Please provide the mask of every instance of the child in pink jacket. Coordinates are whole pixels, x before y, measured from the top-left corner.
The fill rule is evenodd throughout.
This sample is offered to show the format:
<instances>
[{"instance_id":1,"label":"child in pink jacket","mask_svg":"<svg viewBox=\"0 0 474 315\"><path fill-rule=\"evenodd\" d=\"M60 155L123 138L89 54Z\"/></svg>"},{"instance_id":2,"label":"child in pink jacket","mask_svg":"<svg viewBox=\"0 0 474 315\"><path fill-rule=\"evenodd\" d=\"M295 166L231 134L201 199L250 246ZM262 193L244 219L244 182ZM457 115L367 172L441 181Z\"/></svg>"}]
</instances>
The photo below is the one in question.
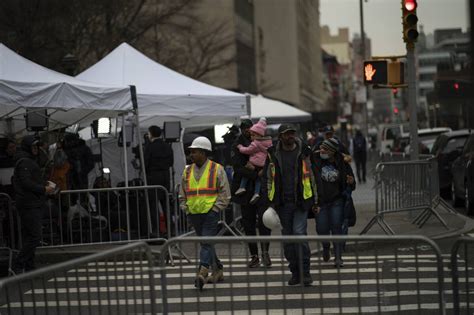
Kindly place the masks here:
<instances>
[{"instance_id":1,"label":"child in pink jacket","mask_svg":"<svg viewBox=\"0 0 474 315\"><path fill-rule=\"evenodd\" d=\"M266 159L267 155L267 149L272 146L272 142L271 137L265 137L266 126L266 120L263 116L259 121L250 128L251 140L252 140L251 144L247 147L240 145L236 146L242 154L249 155L249 161L257 170L262 169L265 164ZM260 196L261 181L259 177L255 181L255 187L254 194L250 200L250 204L254 204L259 200ZM240 188L236 191L235 195L240 195L246 192L246 187L248 180L246 177L242 177Z\"/></svg>"}]
</instances>

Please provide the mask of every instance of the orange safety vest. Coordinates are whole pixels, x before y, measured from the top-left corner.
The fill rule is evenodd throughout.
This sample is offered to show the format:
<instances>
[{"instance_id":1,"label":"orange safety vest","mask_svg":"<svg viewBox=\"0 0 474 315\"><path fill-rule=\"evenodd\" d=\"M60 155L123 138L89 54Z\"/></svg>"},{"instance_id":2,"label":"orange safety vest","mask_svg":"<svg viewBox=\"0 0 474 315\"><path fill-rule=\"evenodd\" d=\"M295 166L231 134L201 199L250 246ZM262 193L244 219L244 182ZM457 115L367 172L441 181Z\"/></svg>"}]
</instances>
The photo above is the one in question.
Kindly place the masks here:
<instances>
[{"instance_id":1,"label":"orange safety vest","mask_svg":"<svg viewBox=\"0 0 474 315\"><path fill-rule=\"evenodd\" d=\"M199 181L196 181L194 174L194 164L188 167L184 170L185 182L186 205L190 214L203 214L208 212L211 210L217 199L218 194L217 179L218 167L221 167L221 165L210 160L209 160L203 173Z\"/></svg>"}]
</instances>

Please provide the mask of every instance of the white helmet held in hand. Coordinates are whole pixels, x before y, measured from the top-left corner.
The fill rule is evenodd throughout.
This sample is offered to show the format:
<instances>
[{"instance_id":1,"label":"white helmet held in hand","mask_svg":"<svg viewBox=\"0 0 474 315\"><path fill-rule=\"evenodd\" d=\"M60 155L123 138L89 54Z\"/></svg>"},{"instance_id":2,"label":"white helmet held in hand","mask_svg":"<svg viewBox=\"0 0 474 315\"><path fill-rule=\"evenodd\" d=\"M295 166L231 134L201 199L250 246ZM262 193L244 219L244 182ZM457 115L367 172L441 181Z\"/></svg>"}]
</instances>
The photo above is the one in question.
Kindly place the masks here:
<instances>
[{"instance_id":1,"label":"white helmet held in hand","mask_svg":"<svg viewBox=\"0 0 474 315\"><path fill-rule=\"evenodd\" d=\"M191 148L207 150L208 151L212 151L212 145L209 139L205 137L201 136L196 138L195 138L192 143L189 147L191 150Z\"/></svg>"},{"instance_id":2,"label":"white helmet held in hand","mask_svg":"<svg viewBox=\"0 0 474 315\"><path fill-rule=\"evenodd\" d=\"M277 229L282 229L282 227L279 216L275 210L271 207L269 207L264 213L262 217L263 224L268 228L272 230Z\"/></svg>"}]
</instances>

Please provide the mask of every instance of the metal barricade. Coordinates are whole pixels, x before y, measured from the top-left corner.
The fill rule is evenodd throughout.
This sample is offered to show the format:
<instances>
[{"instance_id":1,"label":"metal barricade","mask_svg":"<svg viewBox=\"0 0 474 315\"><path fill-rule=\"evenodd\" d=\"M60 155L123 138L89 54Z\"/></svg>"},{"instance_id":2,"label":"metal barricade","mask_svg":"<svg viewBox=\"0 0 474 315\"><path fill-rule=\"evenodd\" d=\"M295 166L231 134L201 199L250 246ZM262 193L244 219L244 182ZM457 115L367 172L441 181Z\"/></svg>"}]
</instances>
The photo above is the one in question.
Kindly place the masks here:
<instances>
[{"instance_id":1,"label":"metal barricade","mask_svg":"<svg viewBox=\"0 0 474 315\"><path fill-rule=\"evenodd\" d=\"M13 203L10 196L4 193L0 193L0 251L6 251L8 256L6 257L8 266L8 270L10 270L12 266L13 254L17 246L16 247L17 242L21 242L21 235L16 235L15 233L17 220L16 222L15 217L13 210Z\"/></svg>"},{"instance_id":2,"label":"metal barricade","mask_svg":"<svg viewBox=\"0 0 474 315\"><path fill-rule=\"evenodd\" d=\"M0 314L125 314L154 314L158 313L154 271L154 259L148 246L144 243L133 243L99 253L39 269L32 272L9 278L0 281Z\"/></svg>"},{"instance_id":3,"label":"metal barricade","mask_svg":"<svg viewBox=\"0 0 474 315\"><path fill-rule=\"evenodd\" d=\"M411 158L410 154L408 154L400 152L389 152L385 153L379 153L379 161L382 162L390 162L405 161L409 161L412 159ZM425 160L433 158L434 156L430 154L419 154L419 160Z\"/></svg>"},{"instance_id":4,"label":"metal barricade","mask_svg":"<svg viewBox=\"0 0 474 315\"><path fill-rule=\"evenodd\" d=\"M445 298L443 288L443 262L439 247L432 241L422 236L373 236L303 237L276 236L272 237L214 237L208 238L190 237L168 240L163 249L159 275L163 313L183 314L187 313L248 314L306 314L379 313L402 314L407 311L445 314ZM285 250L301 256L306 241L310 247L320 250L310 258L310 274L313 281L311 285L303 286L304 275L300 273L299 284L291 286L287 283L291 276L284 254ZM199 263L200 247L203 244L212 244L223 266L223 281L212 276L211 271L220 267L211 266L208 280L201 291L194 286ZM271 268L248 268L247 263L250 259L247 253L247 244L255 242L270 242L269 252L272 262ZM333 261L325 262L320 254L322 243L327 242L347 241L343 258L345 264L344 268L334 268ZM192 265L185 261L178 261L174 267L167 265L164 257L169 248L178 245L191 254ZM303 260L298 260L299 269L303 268Z\"/></svg>"},{"instance_id":5,"label":"metal barricade","mask_svg":"<svg viewBox=\"0 0 474 315\"><path fill-rule=\"evenodd\" d=\"M376 168L375 179L376 207L376 212L374 216L360 234L366 234L376 222L386 234L396 234L385 219L385 215L391 213L407 211L421 211L412 222L421 228L433 214L439 220L444 227L449 229L446 223L436 210L436 206L440 203L439 193L435 190L439 187L438 171L437 164L435 159L425 159L427 160L392 162L387 162L379 163Z\"/></svg>"},{"instance_id":6,"label":"metal barricade","mask_svg":"<svg viewBox=\"0 0 474 315\"><path fill-rule=\"evenodd\" d=\"M474 238L470 237L460 237L455 243L452 248L451 255L452 291L453 289L453 302L454 314L472 314L474 311L474 258Z\"/></svg>"},{"instance_id":7,"label":"metal barricade","mask_svg":"<svg viewBox=\"0 0 474 315\"><path fill-rule=\"evenodd\" d=\"M75 246L96 244L124 243L141 240L163 242L168 238L174 237L176 231L172 223L175 219L174 212L171 208L170 195L164 186L144 186L90 189L61 191L56 197L48 199L42 223L42 236L41 247L52 248L56 247ZM20 223L16 234L21 235ZM16 213L16 217L19 223L21 218ZM164 206L160 203L164 201Z\"/></svg>"}]
</instances>

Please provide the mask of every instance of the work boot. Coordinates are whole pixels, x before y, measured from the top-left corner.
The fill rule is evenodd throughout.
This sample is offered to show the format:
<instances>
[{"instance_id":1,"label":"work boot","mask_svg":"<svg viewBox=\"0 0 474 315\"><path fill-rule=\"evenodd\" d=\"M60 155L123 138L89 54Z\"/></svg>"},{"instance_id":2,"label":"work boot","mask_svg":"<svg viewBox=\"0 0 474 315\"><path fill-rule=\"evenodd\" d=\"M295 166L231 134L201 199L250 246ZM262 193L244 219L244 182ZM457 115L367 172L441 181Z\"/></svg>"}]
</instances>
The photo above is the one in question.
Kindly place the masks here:
<instances>
[{"instance_id":1,"label":"work boot","mask_svg":"<svg viewBox=\"0 0 474 315\"><path fill-rule=\"evenodd\" d=\"M246 192L246 188L239 188L235 193L236 196L239 196L245 193Z\"/></svg>"},{"instance_id":2,"label":"work boot","mask_svg":"<svg viewBox=\"0 0 474 315\"><path fill-rule=\"evenodd\" d=\"M263 266L267 268L271 267L272 263L268 252L263 252L262 255L262 262Z\"/></svg>"},{"instance_id":3,"label":"work boot","mask_svg":"<svg viewBox=\"0 0 474 315\"><path fill-rule=\"evenodd\" d=\"M334 267L336 268L340 268L344 267L344 263L342 259L343 258L337 258L339 259L335 259Z\"/></svg>"},{"instance_id":4,"label":"work boot","mask_svg":"<svg viewBox=\"0 0 474 315\"><path fill-rule=\"evenodd\" d=\"M207 283L208 279L208 268L201 266L197 274L195 282L195 287L199 289L200 290L202 290L204 285Z\"/></svg>"},{"instance_id":5,"label":"work boot","mask_svg":"<svg viewBox=\"0 0 474 315\"><path fill-rule=\"evenodd\" d=\"M328 247L323 247L323 260L324 262L328 262L330 259L330 248Z\"/></svg>"},{"instance_id":6,"label":"work boot","mask_svg":"<svg viewBox=\"0 0 474 315\"><path fill-rule=\"evenodd\" d=\"M304 286L310 286L312 284L313 280L310 273L308 272L304 274L303 281Z\"/></svg>"},{"instance_id":7,"label":"work boot","mask_svg":"<svg viewBox=\"0 0 474 315\"><path fill-rule=\"evenodd\" d=\"M288 286L289 285L291 286L296 285L300 283L300 278L299 274L295 273L293 273L292 276L288 282Z\"/></svg>"},{"instance_id":8,"label":"work boot","mask_svg":"<svg viewBox=\"0 0 474 315\"><path fill-rule=\"evenodd\" d=\"M251 258L251 259L247 266L249 267L247 268L256 268L260 266L260 261L258 256L257 255L253 255Z\"/></svg>"},{"instance_id":9,"label":"work boot","mask_svg":"<svg viewBox=\"0 0 474 315\"><path fill-rule=\"evenodd\" d=\"M224 267L216 267L218 268L214 269L211 275L207 280L208 283L216 283L224 281L223 268Z\"/></svg>"}]
</instances>

